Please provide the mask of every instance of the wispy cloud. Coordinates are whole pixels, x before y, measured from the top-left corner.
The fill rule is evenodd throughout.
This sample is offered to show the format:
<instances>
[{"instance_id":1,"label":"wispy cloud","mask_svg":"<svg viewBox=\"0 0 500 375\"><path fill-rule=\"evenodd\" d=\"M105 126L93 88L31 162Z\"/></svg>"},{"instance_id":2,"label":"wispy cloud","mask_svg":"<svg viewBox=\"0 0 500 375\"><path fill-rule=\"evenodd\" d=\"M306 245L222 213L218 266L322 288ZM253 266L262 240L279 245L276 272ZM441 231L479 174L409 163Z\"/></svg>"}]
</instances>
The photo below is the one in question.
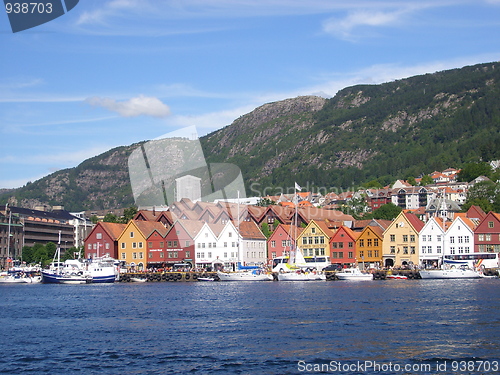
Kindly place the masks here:
<instances>
[{"instance_id":1,"label":"wispy cloud","mask_svg":"<svg viewBox=\"0 0 500 375\"><path fill-rule=\"evenodd\" d=\"M135 117L143 115L162 118L170 115L170 108L157 98L140 95L140 96L124 101L120 102L110 98L92 97L85 100L90 105L103 107L124 117Z\"/></svg>"}]
</instances>

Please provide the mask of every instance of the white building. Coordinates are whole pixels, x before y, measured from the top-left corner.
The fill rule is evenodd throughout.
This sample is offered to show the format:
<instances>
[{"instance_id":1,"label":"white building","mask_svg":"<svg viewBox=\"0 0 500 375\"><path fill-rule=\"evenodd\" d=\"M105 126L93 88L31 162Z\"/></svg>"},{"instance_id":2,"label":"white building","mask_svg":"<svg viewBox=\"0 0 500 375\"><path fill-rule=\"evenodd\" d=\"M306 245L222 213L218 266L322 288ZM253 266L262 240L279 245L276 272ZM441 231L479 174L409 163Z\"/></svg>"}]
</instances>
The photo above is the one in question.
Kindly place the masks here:
<instances>
[{"instance_id":1,"label":"white building","mask_svg":"<svg viewBox=\"0 0 500 375\"><path fill-rule=\"evenodd\" d=\"M474 230L476 226L475 222L461 215L457 215L446 232L445 237L445 242L444 255L451 255L468 254L474 252Z\"/></svg>"},{"instance_id":2,"label":"white building","mask_svg":"<svg viewBox=\"0 0 500 375\"><path fill-rule=\"evenodd\" d=\"M419 234L419 263L423 268L436 266L441 263L443 255L445 232L443 225L443 221L441 218L431 217L426 223Z\"/></svg>"},{"instance_id":3,"label":"white building","mask_svg":"<svg viewBox=\"0 0 500 375\"><path fill-rule=\"evenodd\" d=\"M187 175L175 179L176 185L175 194L175 198L178 203L183 198L187 198L194 202L201 200L201 178L196 177L191 175Z\"/></svg>"}]
</instances>

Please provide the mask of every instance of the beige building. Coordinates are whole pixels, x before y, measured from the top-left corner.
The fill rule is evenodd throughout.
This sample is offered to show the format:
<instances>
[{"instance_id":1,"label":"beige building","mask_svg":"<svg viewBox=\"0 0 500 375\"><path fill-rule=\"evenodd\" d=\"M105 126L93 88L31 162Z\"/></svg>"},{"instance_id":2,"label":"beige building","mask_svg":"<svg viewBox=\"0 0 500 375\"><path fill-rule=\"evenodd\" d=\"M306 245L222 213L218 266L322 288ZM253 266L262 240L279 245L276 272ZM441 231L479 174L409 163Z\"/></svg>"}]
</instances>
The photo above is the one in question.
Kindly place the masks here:
<instances>
[{"instance_id":1,"label":"beige building","mask_svg":"<svg viewBox=\"0 0 500 375\"><path fill-rule=\"evenodd\" d=\"M419 263L419 233L425 224L412 213L401 212L392 222L383 233L382 258L383 267L410 267L413 265L417 266Z\"/></svg>"}]
</instances>

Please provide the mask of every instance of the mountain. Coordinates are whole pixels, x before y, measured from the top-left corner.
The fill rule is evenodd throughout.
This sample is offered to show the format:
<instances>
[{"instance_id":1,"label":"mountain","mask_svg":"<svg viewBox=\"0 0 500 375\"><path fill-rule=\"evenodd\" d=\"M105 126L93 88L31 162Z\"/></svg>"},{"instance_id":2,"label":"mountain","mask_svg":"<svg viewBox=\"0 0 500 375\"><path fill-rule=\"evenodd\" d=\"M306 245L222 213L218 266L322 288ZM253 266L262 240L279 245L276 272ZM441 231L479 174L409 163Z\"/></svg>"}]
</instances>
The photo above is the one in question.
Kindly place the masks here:
<instances>
[{"instance_id":1,"label":"mountain","mask_svg":"<svg viewBox=\"0 0 500 375\"><path fill-rule=\"evenodd\" d=\"M396 179L426 174L449 167L459 167L465 162L500 158L500 69L500 63L494 62L418 76L377 85L358 85L343 89L330 99L311 96L299 97L266 104L235 120L232 124L201 138L201 144L208 163L234 163L242 170L248 195L279 192L297 182L304 187L322 192L347 188L376 179L384 185ZM131 152L143 143L119 147L87 160L75 168L59 171L14 191L0 192L0 204L10 198L10 203L28 207L40 203L63 205L69 210L100 209L131 206L133 202L127 168L127 159Z\"/></svg>"}]
</instances>

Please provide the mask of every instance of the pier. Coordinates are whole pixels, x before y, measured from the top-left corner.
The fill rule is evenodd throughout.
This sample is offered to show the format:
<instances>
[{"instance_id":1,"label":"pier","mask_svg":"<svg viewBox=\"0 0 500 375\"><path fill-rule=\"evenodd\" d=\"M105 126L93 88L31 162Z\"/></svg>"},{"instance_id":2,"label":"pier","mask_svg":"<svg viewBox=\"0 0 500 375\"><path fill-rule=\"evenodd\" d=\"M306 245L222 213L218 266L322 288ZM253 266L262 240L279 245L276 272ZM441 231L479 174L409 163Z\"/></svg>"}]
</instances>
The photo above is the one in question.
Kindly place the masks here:
<instances>
[{"instance_id":1,"label":"pier","mask_svg":"<svg viewBox=\"0 0 500 375\"><path fill-rule=\"evenodd\" d=\"M216 272L138 272L134 273L120 273L119 282L134 282L134 279L146 280L148 282L182 282L213 281L220 281L220 280ZM404 276L408 279L421 279L421 277L418 270L373 270L374 280L386 280L388 275L400 276ZM325 273L327 281L333 281L338 280L336 276L337 271L326 271ZM486 269L483 273L487 276L499 276L498 270L494 269ZM277 272L272 273L274 281L278 281Z\"/></svg>"}]
</instances>

